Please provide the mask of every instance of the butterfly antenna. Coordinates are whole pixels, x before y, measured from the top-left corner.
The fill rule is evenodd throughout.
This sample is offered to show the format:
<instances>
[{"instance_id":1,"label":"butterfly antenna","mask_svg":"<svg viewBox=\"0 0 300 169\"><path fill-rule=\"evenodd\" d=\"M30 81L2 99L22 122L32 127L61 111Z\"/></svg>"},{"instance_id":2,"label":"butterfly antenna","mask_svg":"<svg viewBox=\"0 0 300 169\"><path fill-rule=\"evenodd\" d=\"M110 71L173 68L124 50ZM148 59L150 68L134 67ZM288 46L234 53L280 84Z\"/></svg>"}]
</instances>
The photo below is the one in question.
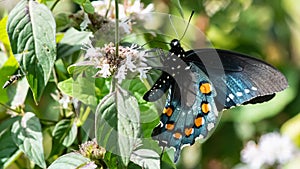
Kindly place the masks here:
<instances>
[{"instance_id":1,"label":"butterfly antenna","mask_svg":"<svg viewBox=\"0 0 300 169\"><path fill-rule=\"evenodd\" d=\"M175 27L171 18L171 15L169 15L169 19L172 27L175 32L177 37L179 37Z\"/></svg>"},{"instance_id":2,"label":"butterfly antenna","mask_svg":"<svg viewBox=\"0 0 300 169\"><path fill-rule=\"evenodd\" d=\"M193 15L194 15L195 11L193 10L189 18L188 23L183 34L179 40L183 40L182 39L185 35L187 31L191 20Z\"/></svg>"}]
</instances>

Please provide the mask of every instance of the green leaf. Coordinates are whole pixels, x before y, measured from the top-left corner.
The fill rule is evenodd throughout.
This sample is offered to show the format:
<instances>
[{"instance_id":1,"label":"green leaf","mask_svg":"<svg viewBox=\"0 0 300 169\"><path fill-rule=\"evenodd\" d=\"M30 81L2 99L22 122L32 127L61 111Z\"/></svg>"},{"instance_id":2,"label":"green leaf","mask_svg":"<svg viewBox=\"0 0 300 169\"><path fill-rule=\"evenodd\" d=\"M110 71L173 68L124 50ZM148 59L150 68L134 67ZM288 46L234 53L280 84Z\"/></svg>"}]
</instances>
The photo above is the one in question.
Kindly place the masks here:
<instances>
[{"instance_id":1,"label":"green leaf","mask_svg":"<svg viewBox=\"0 0 300 169\"><path fill-rule=\"evenodd\" d=\"M72 1L82 6L85 12L88 13L93 14L94 12L94 8L91 3L90 0L74 0Z\"/></svg>"},{"instance_id":2,"label":"green leaf","mask_svg":"<svg viewBox=\"0 0 300 169\"><path fill-rule=\"evenodd\" d=\"M74 79L70 78L68 79L67 79L58 83L58 87L60 91L61 91L65 94L69 96L73 96L73 80Z\"/></svg>"},{"instance_id":3,"label":"green leaf","mask_svg":"<svg viewBox=\"0 0 300 169\"><path fill-rule=\"evenodd\" d=\"M6 30L6 26L8 17L5 17L1 19L0 24L0 32L1 32L0 36L0 40L3 44L6 50L9 51L9 56L12 56L13 55L11 49L8 35Z\"/></svg>"},{"instance_id":4,"label":"green leaf","mask_svg":"<svg viewBox=\"0 0 300 169\"><path fill-rule=\"evenodd\" d=\"M57 53L60 58L65 58L63 57L69 56L75 52L81 50L82 44L87 42L92 34L91 32L77 31L77 30L73 28L69 28L71 29L68 29L63 38L58 45Z\"/></svg>"},{"instance_id":5,"label":"green leaf","mask_svg":"<svg viewBox=\"0 0 300 169\"><path fill-rule=\"evenodd\" d=\"M86 70L81 72L81 73L73 75L73 81L74 79L73 88L73 97L74 97L81 101L92 108L92 110L95 110L97 103L97 99L95 95L95 78L92 76L95 74L95 70L93 69L88 69Z\"/></svg>"},{"instance_id":6,"label":"green leaf","mask_svg":"<svg viewBox=\"0 0 300 169\"><path fill-rule=\"evenodd\" d=\"M140 128L140 121L139 116L140 114L138 106L137 100L126 91L117 86L116 92L113 92L102 99L97 108L96 113L96 137L98 144L105 147L107 151L120 155L124 165L127 166L129 162L130 156L134 149L137 143L137 137L139 136Z\"/></svg>"},{"instance_id":7,"label":"green leaf","mask_svg":"<svg viewBox=\"0 0 300 169\"><path fill-rule=\"evenodd\" d=\"M85 2L87 0L73 0L73 2L79 4L79 5Z\"/></svg>"},{"instance_id":8,"label":"green leaf","mask_svg":"<svg viewBox=\"0 0 300 169\"><path fill-rule=\"evenodd\" d=\"M56 124L54 129L53 130L52 134L53 138L66 147L68 147L75 141L77 134L77 129L76 122L75 124L72 120L64 119L63 119Z\"/></svg>"},{"instance_id":9,"label":"green leaf","mask_svg":"<svg viewBox=\"0 0 300 169\"><path fill-rule=\"evenodd\" d=\"M6 30L7 16L0 21L0 30L1 34L0 35L0 40L3 44L5 48L8 52L6 55L8 55L8 59L7 57L0 57L1 63L4 63L1 65L0 72L1 76L0 77L1 86L3 86L6 81L9 80L9 76L10 76L15 73L18 68L18 63L16 59L14 57L11 50L8 34L7 34ZM7 103L9 99L8 97L7 90L7 89L3 90L0 90L0 102L3 103Z\"/></svg>"},{"instance_id":10,"label":"green leaf","mask_svg":"<svg viewBox=\"0 0 300 169\"><path fill-rule=\"evenodd\" d=\"M88 0L82 4L83 8L85 12L90 14L94 14L95 10L90 1Z\"/></svg>"},{"instance_id":11,"label":"green leaf","mask_svg":"<svg viewBox=\"0 0 300 169\"><path fill-rule=\"evenodd\" d=\"M74 74L72 80L71 78L59 83L58 86L61 91L68 95L76 98L81 101L85 104L88 105L94 110L97 103L97 99L95 95L95 79L93 76L95 73L94 69L90 69L89 67L84 66L84 68L81 66L69 66L71 67Z\"/></svg>"},{"instance_id":12,"label":"green leaf","mask_svg":"<svg viewBox=\"0 0 300 169\"><path fill-rule=\"evenodd\" d=\"M91 160L85 157L78 153L69 153L60 157L51 164L48 168L49 169L61 169L63 167L65 169L72 169L82 167L91 162Z\"/></svg>"},{"instance_id":13,"label":"green leaf","mask_svg":"<svg viewBox=\"0 0 300 169\"><path fill-rule=\"evenodd\" d=\"M64 13L60 13L56 15L55 16L56 28L56 32L60 32L65 30L71 26L71 21L69 15L69 14ZM59 54L58 55L59 57Z\"/></svg>"},{"instance_id":14,"label":"green leaf","mask_svg":"<svg viewBox=\"0 0 300 169\"><path fill-rule=\"evenodd\" d=\"M119 131L118 139L118 143L120 151L120 154L124 164L127 166L128 165L130 156L132 152L137 141L138 136L140 131L140 113L138 103L135 97L131 96L127 91L122 89L123 88L118 87L117 89L116 96L116 101L118 113L118 133Z\"/></svg>"},{"instance_id":15,"label":"green leaf","mask_svg":"<svg viewBox=\"0 0 300 169\"><path fill-rule=\"evenodd\" d=\"M0 69L0 74L1 74L0 78L1 86L3 86L6 81L9 80L9 76L13 75L17 70L18 68L18 63L14 57L13 55L7 59ZM6 104L9 100L8 95L7 88L4 90L0 90L0 102Z\"/></svg>"},{"instance_id":16,"label":"green leaf","mask_svg":"<svg viewBox=\"0 0 300 169\"><path fill-rule=\"evenodd\" d=\"M183 10L181 5L180 0L171 0L171 2L173 5L174 3L179 12L182 18L184 18Z\"/></svg>"},{"instance_id":17,"label":"green leaf","mask_svg":"<svg viewBox=\"0 0 300 169\"><path fill-rule=\"evenodd\" d=\"M55 21L50 10L44 5L33 1L21 0L10 13L8 18L7 29L13 53L17 57L22 70L22 71L26 73L26 77L33 94L36 103L39 101L50 77L51 72L55 61L56 55L55 27Z\"/></svg>"},{"instance_id":18,"label":"green leaf","mask_svg":"<svg viewBox=\"0 0 300 169\"><path fill-rule=\"evenodd\" d=\"M297 113L299 114L294 117L290 119L283 124L281 128L281 132L285 135L289 136L298 147L300 147L300 132L299 134L300 128L300 113Z\"/></svg>"},{"instance_id":19,"label":"green leaf","mask_svg":"<svg viewBox=\"0 0 300 169\"><path fill-rule=\"evenodd\" d=\"M131 161L137 164L143 168L148 169L160 169L160 157L155 151L146 149L139 149L134 151L133 151L130 158Z\"/></svg>"},{"instance_id":20,"label":"green leaf","mask_svg":"<svg viewBox=\"0 0 300 169\"><path fill-rule=\"evenodd\" d=\"M67 134L63 141L63 145L67 147L68 147L75 141L77 134L77 127L75 122L74 121L71 125L71 128Z\"/></svg>"},{"instance_id":21,"label":"green leaf","mask_svg":"<svg viewBox=\"0 0 300 169\"><path fill-rule=\"evenodd\" d=\"M39 119L33 113L29 112L27 112L22 118L21 120L14 122L14 123L11 130L12 134L12 137L15 143L23 152L27 157L39 166L43 168L47 167L46 166L44 155L42 140L43 140L41 129L41 127Z\"/></svg>"},{"instance_id":22,"label":"green leaf","mask_svg":"<svg viewBox=\"0 0 300 169\"><path fill-rule=\"evenodd\" d=\"M18 149L18 148L14 142L12 137L11 134L11 126L12 126L14 122L18 121L21 118L17 117L14 117L16 118L11 118L2 122L1 121L0 128L0 164L0 168L2 168L2 167L6 161L10 161L9 160Z\"/></svg>"}]
</instances>

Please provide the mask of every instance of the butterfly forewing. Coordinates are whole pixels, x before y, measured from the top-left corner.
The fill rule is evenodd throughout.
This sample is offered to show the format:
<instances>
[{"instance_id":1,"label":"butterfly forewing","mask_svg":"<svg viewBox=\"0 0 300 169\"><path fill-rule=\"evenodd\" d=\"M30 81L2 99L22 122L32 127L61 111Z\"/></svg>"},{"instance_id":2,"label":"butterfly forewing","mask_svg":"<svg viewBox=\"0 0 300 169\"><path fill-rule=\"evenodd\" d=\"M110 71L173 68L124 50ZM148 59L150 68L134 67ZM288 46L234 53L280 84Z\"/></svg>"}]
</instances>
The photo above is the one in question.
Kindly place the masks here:
<instances>
[{"instance_id":1,"label":"butterfly forewing","mask_svg":"<svg viewBox=\"0 0 300 169\"><path fill-rule=\"evenodd\" d=\"M197 49L199 50L188 51L189 54L188 57L184 58L186 62L191 62L195 64L202 70L204 70L203 64L201 60L204 60L205 58L209 58L217 52L220 59L222 63L225 74L225 78L223 77L214 78L213 83L215 84L217 92L220 97L220 94L226 92L226 99L217 97L217 101L223 104L225 109L230 107L247 103L258 103L270 100L274 95L274 93L284 90L288 86L286 78L277 69L261 60L256 59L246 55L230 51L223 50L217 49ZM218 69L214 64L206 64L205 67L211 69ZM224 88L219 86L220 83L225 83L227 90L224 90Z\"/></svg>"}]
</instances>

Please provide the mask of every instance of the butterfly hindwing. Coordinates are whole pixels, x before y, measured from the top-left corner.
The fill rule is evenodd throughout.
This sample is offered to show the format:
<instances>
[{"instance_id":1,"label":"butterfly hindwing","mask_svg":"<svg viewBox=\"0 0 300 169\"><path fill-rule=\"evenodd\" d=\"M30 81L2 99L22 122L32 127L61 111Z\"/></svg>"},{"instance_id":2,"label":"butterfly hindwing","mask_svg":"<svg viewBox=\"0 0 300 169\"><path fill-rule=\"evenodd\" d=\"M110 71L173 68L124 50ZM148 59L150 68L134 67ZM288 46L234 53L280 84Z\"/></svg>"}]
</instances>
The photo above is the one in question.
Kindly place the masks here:
<instances>
[{"instance_id":1,"label":"butterfly hindwing","mask_svg":"<svg viewBox=\"0 0 300 169\"><path fill-rule=\"evenodd\" d=\"M194 83L194 87L196 98L192 106L193 107L183 106L178 97L180 89L178 85L174 84L170 89L166 103L165 107L162 113L159 125L155 128L152 135L154 139L158 140L161 146L168 147L175 147L175 155L174 160L177 161L181 148L187 145L192 145L198 137L200 139L205 139L213 130L219 118L219 113L215 105L214 100L216 93L212 84L209 80L207 76L196 66L193 63L191 66L191 70L196 76L197 81Z\"/></svg>"}]
</instances>

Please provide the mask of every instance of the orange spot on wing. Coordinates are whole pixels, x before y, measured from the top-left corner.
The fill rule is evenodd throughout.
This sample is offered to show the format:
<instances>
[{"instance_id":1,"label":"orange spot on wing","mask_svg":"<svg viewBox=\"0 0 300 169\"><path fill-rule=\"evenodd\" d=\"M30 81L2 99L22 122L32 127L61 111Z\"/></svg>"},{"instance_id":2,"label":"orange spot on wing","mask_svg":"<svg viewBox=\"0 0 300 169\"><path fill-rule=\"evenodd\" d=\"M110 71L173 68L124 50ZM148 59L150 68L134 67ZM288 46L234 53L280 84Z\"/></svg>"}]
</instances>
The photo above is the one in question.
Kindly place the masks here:
<instances>
[{"instance_id":1,"label":"orange spot on wing","mask_svg":"<svg viewBox=\"0 0 300 169\"><path fill-rule=\"evenodd\" d=\"M211 91L211 86L207 81L206 83L202 83L200 86L200 92L203 94L209 94Z\"/></svg>"},{"instance_id":2,"label":"orange spot on wing","mask_svg":"<svg viewBox=\"0 0 300 169\"><path fill-rule=\"evenodd\" d=\"M193 128L186 128L185 131L185 135L188 137L192 134L193 130Z\"/></svg>"},{"instance_id":3,"label":"orange spot on wing","mask_svg":"<svg viewBox=\"0 0 300 169\"><path fill-rule=\"evenodd\" d=\"M204 114L205 114L209 113L210 109L210 107L209 103L202 103L201 105L201 109Z\"/></svg>"},{"instance_id":4,"label":"orange spot on wing","mask_svg":"<svg viewBox=\"0 0 300 169\"><path fill-rule=\"evenodd\" d=\"M197 117L194 121L194 123L196 127L200 127L202 125L203 121L203 117Z\"/></svg>"},{"instance_id":5,"label":"orange spot on wing","mask_svg":"<svg viewBox=\"0 0 300 169\"><path fill-rule=\"evenodd\" d=\"M175 139L179 139L183 136L178 132L177 132L173 134L173 136Z\"/></svg>"},{"instance_id":6,"label":"orange spot on wing","mask_svg":"<svg viewBox=\"0 0 300 169\"><path fill-rule=\"evenodd\" d=\"M167 115L169 117L172 115L173 111L174 110L170 107L166 107L168 108L164 108L163 113Z\"/></svg>"},{"instance_id":7,"label":"orange spot on wing","mask_svg":"<svg viewBox=\"0 0 300 169\"><path fill-rule=\"evenodd\" d=\"M174 124L166 124L165 128L168 130L173 130L175 126Z\"/></svg>"}]
</instances>

